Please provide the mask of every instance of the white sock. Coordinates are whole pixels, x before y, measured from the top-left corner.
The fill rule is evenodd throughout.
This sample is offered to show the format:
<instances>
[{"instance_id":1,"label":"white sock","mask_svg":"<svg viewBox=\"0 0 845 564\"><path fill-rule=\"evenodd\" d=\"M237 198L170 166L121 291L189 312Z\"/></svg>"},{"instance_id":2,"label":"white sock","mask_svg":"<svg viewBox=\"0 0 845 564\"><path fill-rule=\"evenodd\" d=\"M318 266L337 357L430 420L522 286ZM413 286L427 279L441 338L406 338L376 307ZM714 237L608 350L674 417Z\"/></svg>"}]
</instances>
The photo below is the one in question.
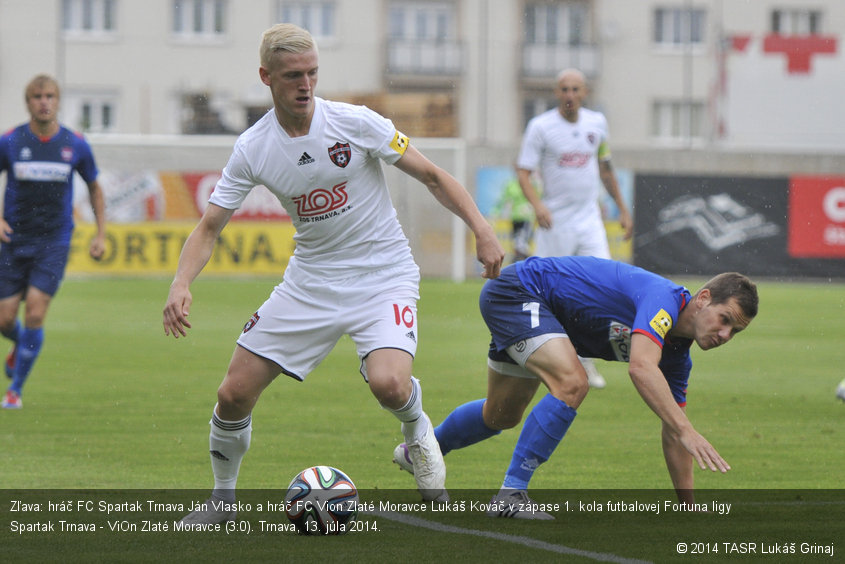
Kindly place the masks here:
<instances>
[{"instance_id":1,"label":"white sock","mask_svg":"<svg viewBox=\"0 0 845 564\"><path fill-rule=\"evenodd\" d=\"M422 393L420 383L415 377L411 376L412 388L411 394L408 400L404 406L397 410L390 410L402 423L402 430L406 443L415 443L419 441L425 433L431 424L429 419L423 411L422 406Z\"/></svg>"},{"instance_id":2,"label":"white sock","mask_svg":"<svg viewBox=\"0 0 845 564\"><path fill-rule=\"evenodd\" d=\"M214 478L214 488L213 497L229 502L235 502L235 489L241 462L250 445L252 427L250 415L239 421L224 421L216 415L216 405L210 423L209 447Z\"/></svg>"}]
</instances>

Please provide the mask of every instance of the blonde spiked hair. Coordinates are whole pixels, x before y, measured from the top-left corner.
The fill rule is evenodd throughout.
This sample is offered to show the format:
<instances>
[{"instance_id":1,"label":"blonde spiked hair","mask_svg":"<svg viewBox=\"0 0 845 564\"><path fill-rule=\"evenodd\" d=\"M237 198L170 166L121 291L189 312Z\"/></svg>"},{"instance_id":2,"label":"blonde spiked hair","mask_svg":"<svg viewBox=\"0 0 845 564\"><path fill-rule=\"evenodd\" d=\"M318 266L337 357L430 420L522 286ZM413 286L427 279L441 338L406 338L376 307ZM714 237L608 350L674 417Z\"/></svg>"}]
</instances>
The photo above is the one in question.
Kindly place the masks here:
<instances>
[{"instance_id":1,"label":"blonde spiked hair","mask_svg":"<svg viewBox=\"0 0 845 564\"><path fill-rule=\"evenodd\" d=\"M290 23L281 23L273 26L263 33L260 49L260 63L262 67L268 68L275 54L281 52L300 54L312 50L317 51L317 46L311 34L306 30Z\"/></svg>"}]
</instances>

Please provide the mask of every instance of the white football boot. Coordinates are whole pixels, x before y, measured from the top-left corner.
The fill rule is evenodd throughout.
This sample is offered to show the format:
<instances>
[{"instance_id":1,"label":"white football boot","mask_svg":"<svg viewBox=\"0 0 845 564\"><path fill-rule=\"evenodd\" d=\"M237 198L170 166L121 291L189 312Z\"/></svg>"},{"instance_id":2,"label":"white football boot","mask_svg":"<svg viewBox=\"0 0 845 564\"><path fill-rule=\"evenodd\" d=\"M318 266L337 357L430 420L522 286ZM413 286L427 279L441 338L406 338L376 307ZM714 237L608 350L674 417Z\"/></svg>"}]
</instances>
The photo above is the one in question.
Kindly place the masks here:
<instances>
[{"instance_id":1,"label":"white football boot","mask_svg":"<svg viewBox=\"0 0 845 564\"><path fill-rule=\"evenodd\" d=\"M401 443L394 449L393 456L393 462L398 465L400 469L408 472L413 475L414 474L413 463L410 457L409 451L406 443Z\"/></svg>"},{"instance_id":2,"label":"white football boot","mask_svg":"<svg viewBox=\"0 0 845 564\"><path fill-rule=\"evenodd\" d=\"M236 521L236 511L219 511L214 508L213 503L214 499L208 499L203 503L204 509L198 509L188 514L181 519L179 523L188 524L219 524Z\"/></svg>"},{"instance_id":3,"label":"white football boot","mask_svg":"<svg viewBox=\"0 0 845 564\"><path fill-rule=\"evenodd\" d=\"M412 464L412 470L419 490L424 500L429 501L448 501L449 497L445 487L446 469L442 454L434 433L433 427L427 415L423 414L427 428L422 438L415 442L406 442L407 455ZM396 458L396 453L402 445L394 450L394 461Z\"/></svg>"},{"instance_id":4,"label":"white football boot","mask_svg":"<svg viewBox=\"0 0 845 564\"><path fill-rule=\"evenodd\" d=\"M593 359L578 357L587 374L589 384L590 388L601 389L606 387L606 382L603 376L599 372L595 365Z\"/></svg>"}]
</instances>

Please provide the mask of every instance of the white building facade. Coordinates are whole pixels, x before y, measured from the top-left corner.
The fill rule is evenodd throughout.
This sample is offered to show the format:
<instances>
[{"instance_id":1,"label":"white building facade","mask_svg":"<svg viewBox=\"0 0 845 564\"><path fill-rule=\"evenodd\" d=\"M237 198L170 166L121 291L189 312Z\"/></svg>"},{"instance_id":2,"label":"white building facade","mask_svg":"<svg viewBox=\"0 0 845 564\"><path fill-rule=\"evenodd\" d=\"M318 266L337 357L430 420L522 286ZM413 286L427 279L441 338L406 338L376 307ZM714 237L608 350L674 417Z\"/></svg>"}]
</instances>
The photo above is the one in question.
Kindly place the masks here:
<instances>
[{"instance_id":1,"label":"white building facade","mask_svg":"<svg viewBox=\"0 0 845 564\"><path fill-rule=\"evenodd\" d=\"M293 21L311 29L321 51L320 96L368 102L400 122L415 113L430 128L435 110L448 126L409 134L460 137L474 144L511 147L518 142L527 118L555 102L550 89L557 71L572 66L583 69L592 83L589 104L607 113L615 148L643 149L651 147L714 148L732 151L845 152L845 139L837 125L845 121L845 58L842 44L845 27L845 4L839 0L67 0L0 0L0 127L7 128L27 118L22 98L24 85L36 72L56 75L63 87L62 121L89 133L152 134L239 133L271 104L268 92L257 78L259 34L276 21Z\"/></svg>"}]
</instances>

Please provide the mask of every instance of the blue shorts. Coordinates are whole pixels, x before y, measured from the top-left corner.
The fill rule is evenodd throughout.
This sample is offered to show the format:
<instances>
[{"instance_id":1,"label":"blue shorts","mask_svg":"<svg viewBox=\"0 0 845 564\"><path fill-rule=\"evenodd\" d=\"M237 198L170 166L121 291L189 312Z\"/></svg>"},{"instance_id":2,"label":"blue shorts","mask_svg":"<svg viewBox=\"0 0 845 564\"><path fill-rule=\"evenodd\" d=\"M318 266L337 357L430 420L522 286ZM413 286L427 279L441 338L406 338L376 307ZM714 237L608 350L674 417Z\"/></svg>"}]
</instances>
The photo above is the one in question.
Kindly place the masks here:
<instances>
[{"instance_id":1,"label":"blue shorts","mask_svg":"<svg viewBox=\"0 0 845 564\"><path fill-rule=\"evenodd\" d=\"M38 242L34 243L20 244L16 243L0 245L0 300L23 292L30 286L34 286L52 297L57 292L63 278L69 255L69 245L64 243Z\"/></svg>"},{"instance_id":2,"label":"blue shorts","mask_svg":"<svg viewBox=\"0 0 845 564\"><path fill-rule=\"evenodd\" d=\"M541 298L527 290L520 281L515 268L511 265L503 269L499 277L487 281L481 291L479 301L482 316L490 331L492 337L488 357L493 360L515 363L505 351L506 348L520 341L541 335L552 334L567 334L565 329Z\"/></svg>"}]
</instances>

